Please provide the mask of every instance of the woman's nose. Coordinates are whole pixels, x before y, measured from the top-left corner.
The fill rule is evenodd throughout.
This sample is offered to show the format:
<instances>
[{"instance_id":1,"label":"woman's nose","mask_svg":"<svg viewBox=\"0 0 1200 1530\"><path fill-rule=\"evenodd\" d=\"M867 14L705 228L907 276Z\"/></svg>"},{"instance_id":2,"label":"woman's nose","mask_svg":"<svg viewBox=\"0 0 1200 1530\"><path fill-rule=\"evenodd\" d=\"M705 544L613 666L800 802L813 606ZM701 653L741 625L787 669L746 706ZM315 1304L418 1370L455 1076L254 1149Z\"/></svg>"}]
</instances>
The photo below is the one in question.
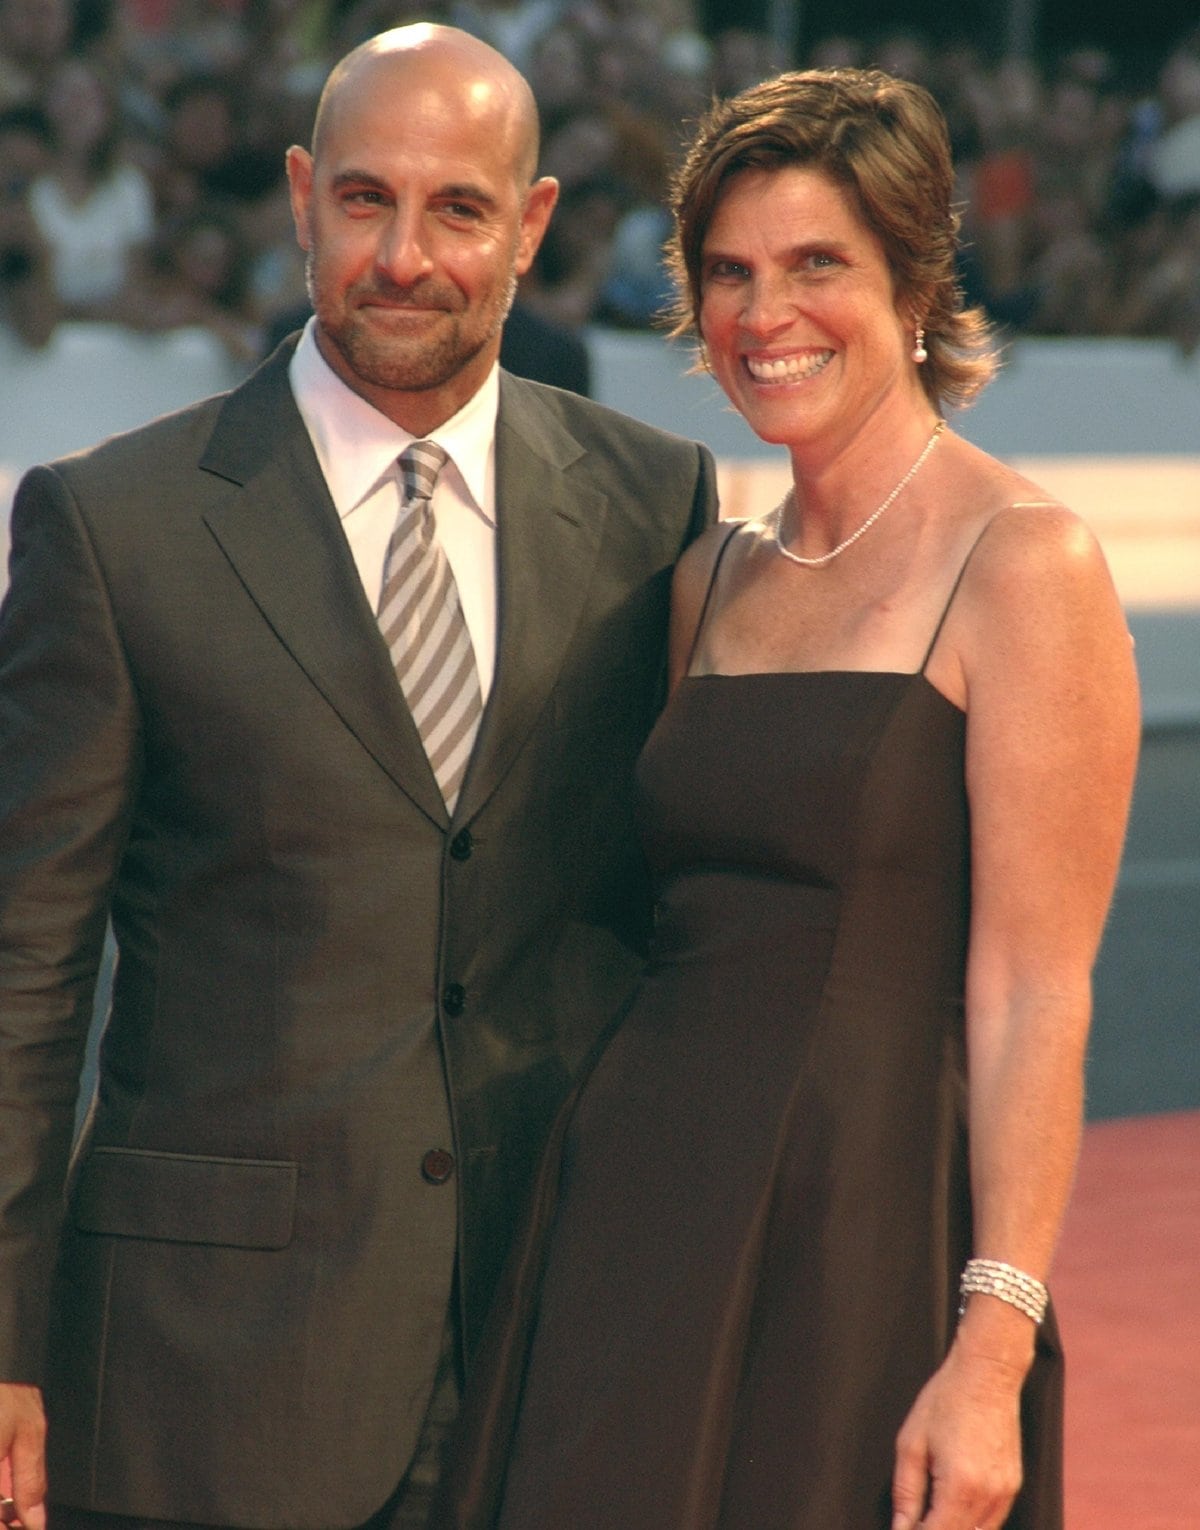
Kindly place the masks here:
<instances>
[{"instance_id":1,"label":"woman's nose","mask_svg":"<svg viewBox=\"0 0 1200 1530\"><path fill-rule=\"evenodd\" d=\"M790 322L793 316L793 306L788 297L786 284L757 275L746 289L744 306L740 318L741 328L757 338L773 333Z\"/></svg>"}]
</instances>

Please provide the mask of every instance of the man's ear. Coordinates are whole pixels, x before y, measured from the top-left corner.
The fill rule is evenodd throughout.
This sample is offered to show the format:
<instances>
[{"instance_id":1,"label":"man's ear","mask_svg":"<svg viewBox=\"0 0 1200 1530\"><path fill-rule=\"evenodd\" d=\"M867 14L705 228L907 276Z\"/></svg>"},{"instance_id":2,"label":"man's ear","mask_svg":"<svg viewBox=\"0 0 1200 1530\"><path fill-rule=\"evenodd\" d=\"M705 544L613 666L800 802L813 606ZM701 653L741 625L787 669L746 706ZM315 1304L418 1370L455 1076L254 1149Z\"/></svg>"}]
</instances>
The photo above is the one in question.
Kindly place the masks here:
<instances>
[{"instance_id":1,"label":"man's ear","mask_svg":"<svg viewBox=\"0 0 1200 1530\"><path fill-rule=\"evenodd\" d=\"M314 174L314 164L311 154L303 148L293 145L286 153L286 168L292 214L298 243L306 253L311 247L311 235L310 214Z\"/></svg>"},{"instance_id":2,"label":"man's ear","mask_svg":"<svg viewBox=\"0 0 1200 1530\"><path fill-rule=\"evenodd\" d=\"M545 234L559 194L559 182L552 177L546 176L535 180L526 194L524 206L522 210L518 245L514 268L518 276L524 275L531 266Z\"/></svg>"}]
</instances>

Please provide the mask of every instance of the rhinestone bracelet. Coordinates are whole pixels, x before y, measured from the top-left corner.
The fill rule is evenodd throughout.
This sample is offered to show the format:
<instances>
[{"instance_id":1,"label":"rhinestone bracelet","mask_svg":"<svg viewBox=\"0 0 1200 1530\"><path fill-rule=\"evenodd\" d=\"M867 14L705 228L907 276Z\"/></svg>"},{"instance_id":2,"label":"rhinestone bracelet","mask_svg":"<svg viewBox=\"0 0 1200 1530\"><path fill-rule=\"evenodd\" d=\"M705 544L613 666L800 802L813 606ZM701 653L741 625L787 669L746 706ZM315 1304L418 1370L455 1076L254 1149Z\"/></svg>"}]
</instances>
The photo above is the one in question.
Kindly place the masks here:
<instances>
[{"instance_id":1,"label":"rhinestone bracelet","mask_svg":"<svg viewBox=\"0 0 1200 1530\"><path fill-rule=\"evenodd\" d=\"M967 1296L973 1293L992 1295L1016 1307L1040 1326L1049 1300L1048 1288L1041 1281L1006 1263L989 1259L973 1258L965 1265L959 1288L960 1301L959 1316L965 1311Z\"/></svg>"}]
</instances>

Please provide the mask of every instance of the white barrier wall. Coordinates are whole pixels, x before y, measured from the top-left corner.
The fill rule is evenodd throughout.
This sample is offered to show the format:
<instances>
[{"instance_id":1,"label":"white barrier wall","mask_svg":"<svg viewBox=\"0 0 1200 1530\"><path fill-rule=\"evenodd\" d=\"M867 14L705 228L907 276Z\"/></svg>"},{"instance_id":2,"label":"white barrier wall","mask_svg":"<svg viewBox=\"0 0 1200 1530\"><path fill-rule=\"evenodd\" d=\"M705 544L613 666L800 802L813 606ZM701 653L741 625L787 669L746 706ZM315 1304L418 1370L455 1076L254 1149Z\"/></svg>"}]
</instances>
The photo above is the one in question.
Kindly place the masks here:
<instances>
[{"instance_id":1,"label":"white barrier wall","mask_svg":"<svg viewBox=\"0 0 1200 1530\"><path fill-rule=\"evenodd\" d=\"M1142 456L1200 456L1200 352L1187 359L1168 342L1111 340L1025 340L1010 348L1000 374L973 408L955 415L955 428L982 447L1005 457ZM243 373L215 339L202 330L186 329L163 336L140 336L111 325L62 325L44 351L29 351L0 329L0 465L10 470L75 448L230 385ZM721 459L763 459L773 455L729 408L712 378L688 374L689 351L653 336L592 329L588 334L597 398L645 420L705 441Z\"/></svg>"},{"instance_id":2,"label":"white barrier wall","mask_svg":"<svg viewBox=\"0 0 1200 1530\"><path fill-rule=\"evenodd\" d=\"M7 515L18 476L28 466L63 455L231 386L244 372L212 336L200 329L183 329L159 336L141 336L116 326L100 324L61 324L45 349L34 351L18 344L6 331L0 330L0 553L7 554Z\"/></svg>"},{"instance_id":3,"label":"white barrier wall","mask_svg":"<svg viewBox=\"0 0 1200 1530\"><path fill-rule=\"evenodd\" d=\"M1124 598L1130 606L1200 605L1200 353L1188 360L1166 342L1025 341L1012 349L999 376L972 409L954 415L955 428L980 446L1012 461L1090 520L1105 543ZM44 351L28 351L0 332L0 510L5 517L16 478L25 467L81 447L234 384L245 370L204 330L184 330L151 338L106 325L64 325ZM724 511L733 515L758 513L778 500L788 479L785 456L757 440L708 376L688 375L689 351L653 336L596 330L589 333L597 398L640 418L706 442L721 462Z\"/></svg>"}]
</instances>

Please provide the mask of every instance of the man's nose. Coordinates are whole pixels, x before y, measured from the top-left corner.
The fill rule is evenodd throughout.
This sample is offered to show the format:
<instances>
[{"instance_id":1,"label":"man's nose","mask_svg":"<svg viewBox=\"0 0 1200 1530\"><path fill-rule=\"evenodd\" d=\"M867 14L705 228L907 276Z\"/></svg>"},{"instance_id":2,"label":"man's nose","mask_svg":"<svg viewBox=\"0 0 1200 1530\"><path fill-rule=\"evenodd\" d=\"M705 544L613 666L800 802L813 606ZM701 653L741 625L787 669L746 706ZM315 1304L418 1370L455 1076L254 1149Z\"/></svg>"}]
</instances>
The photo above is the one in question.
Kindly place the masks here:
<instances>
[{"instance_id":1,"label":"man's nose","mask_svg":"<svg viewBox=\"0 0 1200 1530\"><path fill-rule=\"evenodd\" d=\"M381 239L377 254L377 263L396 285L408 285L432 272L434 264L428 245L427 232L419 215L397 208Z\"/></svg>"}]
</instances>

